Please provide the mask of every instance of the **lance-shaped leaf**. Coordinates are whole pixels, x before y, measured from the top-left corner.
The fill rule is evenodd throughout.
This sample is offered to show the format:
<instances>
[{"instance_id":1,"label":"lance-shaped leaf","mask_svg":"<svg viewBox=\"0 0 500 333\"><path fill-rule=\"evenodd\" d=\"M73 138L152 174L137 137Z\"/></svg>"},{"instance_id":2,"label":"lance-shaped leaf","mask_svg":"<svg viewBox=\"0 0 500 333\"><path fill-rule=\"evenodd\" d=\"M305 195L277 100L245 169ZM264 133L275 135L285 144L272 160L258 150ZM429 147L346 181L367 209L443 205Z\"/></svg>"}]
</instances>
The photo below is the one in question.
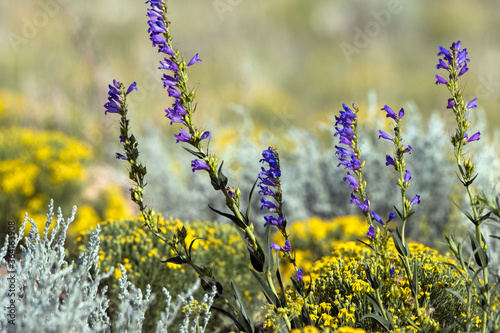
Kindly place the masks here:
<instances>
[{"instance_id":1,"label":"lance-shaped leaf","mask_svg":"<svg viewBox=\"0 0 500 333\"><path fill-rule=\"evenodd\" d=\"M394 244L396 248L400 255L405 257L409 256L410 252L409 248L407 243L405 241L404 246L402 240L401 235L398 228L396 228L396 233L393 232L391 235L394 241Z\"/></svg>"},{"instance_id":2,"label":"lance-shaped leaf","mask_svg":"<svg viewBox=\"0 0 500 333\"><path fill-rule=\"evenodd\" d=\"M213 306L210 308L212 309L220 312L232 320L234 320L233 321L237 327L239 332L243 332L254 333L251 331L246 331L242 324L239 322L237 318L236 318L230 313L220 308Z\"/></svg>"},{"instance_id":3,"label":"lance-shaped leaf","mask_svg":"<svg viewBox=\"0 0 500 333\"><path fill-rule=\"evenodd\" d=\"M187 262L185 260L180 257L182 256L175 256L177 257L172 257L166 260L159 260L163 263L171 263L181 265Z\"/></svg>"},{"instance_id":4,"label":"lance-shaped leaf","mask_svg":"<svg viewBox=\"0 0 500 333\"><path fill-rule=\"evenodd\" d=\"M479 241L474 234L473 234L469 231L468 230L468 234L471 241L471 244L474 255L475 260L479 267L485 267L489 264L489 259L486 253L482 247L480 245ZM482 239L482 234L481 237Z\"/></svg>"},{"instance_id":5,"label":"lance-shaped leaf","mask_svg":"<svg viewBox=\"0 0 500 333\"><path fill-rule=\"evenodd\" d=\"M255 271L250 269L250 270L261 286L261 287L268 302L276 307L280 307L281 305L276 294L274 293L261 276Z\"/></svg>"},{"instance_id":6,"label":"lance-shaped leaf","mask_svg":"<svg viewBox=\"0 0 500 333\"><path fill-rule=\"evenodd\" d=\"M248 201L248 205L245 213L245 217L247 224L249 224L251 211L251 206L254 189L255 189L257 182L259 179L257 178L252 187L249 196Z\"/></svg>"},{"instance_id":7,"label":"lance-shaped leaf","mask_svg":"<svg viewBox=\"0 0 500 333\"><path fill-rule=\"evenodd\" d=\"M200 159L204 159L208 156L205 153L197 151L195 151L185 147L183 147L184 149L193 155L199 158Z\"/></svg>"},{"instance_id":8,"label":"lance-shaped leaf","mask_svg":"<svg viewBox=\"0 0 500 333\"><path fill-rule=\"evenodd\" d=\"M243 229L247 228L246 227L245 223L235 216L228 213L225 213L214 208L208 204L209 208L216 213L229 219L235 223L239 228Z\"/></svg>"},{"instance_id":9,"label":"lance-shaped leaf","mask_svg":"<svg viewBox=\"0 0 500 333\"><path fill-rule=\"evenodd\" d=\"M371 287L375 290L376 290L380 287L380 283L378 277L374 277L371 273L370 268L366 262L364 266L367 279Z\"/></svg>"},{"instance_id":10,"label":"lance-shaped leaf","mask_svg":"<svg viewBox=\"0 0 500 333\"><path fill-rule=\"evenodd\" d=\"M264 243L263 241L264 247L265 247L263 251L265 256L265 260L263 270L267 272L269 269L269 271L273 271L274 267L274 260L270 244L271 240L272 225L268 225L266 228L264 236Z\"/></svg>"},{"instance_id":11,"label":"lance-shaped leaf","mask_svg":"<svg viewBox=\"0 0 500 333\"><path fill-rule=\"evenodd\" d=\"M231 279L231 286L233 290L233 295L235 299L236 303L237 306L240 312L240 314L243 320L246 327L251 329L251 333L255 331L254 326L252 321L248 315L243 302L241 295L235 285L233 281Z\"/></svg>"}]
</instances>

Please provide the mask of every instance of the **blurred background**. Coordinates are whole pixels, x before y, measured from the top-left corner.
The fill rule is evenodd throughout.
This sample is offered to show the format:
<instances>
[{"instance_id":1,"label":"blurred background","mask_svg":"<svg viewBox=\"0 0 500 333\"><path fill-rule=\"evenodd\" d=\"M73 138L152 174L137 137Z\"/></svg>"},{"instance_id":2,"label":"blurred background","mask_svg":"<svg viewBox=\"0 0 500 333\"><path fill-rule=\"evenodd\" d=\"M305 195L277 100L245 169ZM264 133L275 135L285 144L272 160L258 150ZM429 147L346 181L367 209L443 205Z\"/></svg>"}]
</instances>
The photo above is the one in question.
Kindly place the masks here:
<instances>
[{"instance_id":1,"label":"blurred background","mask_svg":"<svg viewBox=\"0 0 500 333\"><path fill-rule=\"evenodd\" d=\"M316 133L320 142L317 150L332 159L330 163L303 167L318 176L325 167L334 168L336 164L331 137L331 117L345 104L358 104L365 126L375 125L374 117L385 119L380 109L385 103L395 109L409 105L419 116L419 126L429 126L429 119L444 122L440 133L446 140L453 132L453 115L445 108L448 95L445 86L435 86L438 45L447 47L459 39L469 51L470 69L462 82L467 100L478 98L478 118L490 134L498 127L500 115L497 105L500 97L500 3L496 1L391 1L210 0L168 1L175 46L189 59L198 52L203 62L190 68L190 82L197 92L198 109L196 123L211 130L214 148L223 159L234 161L228 172L242 189L248 190L260 170L260 153L270 144L279 143L291 162L312 163L305 154L299 159L293 155L310 138L307 133ZM174 141L173 134L179 132L164 116L164 110L172 102L162 87L157 63L162 58L151 45L147 31L146 4L141 1L4 0L0 2L0 115L2 131L16 129L20 144L3 152L2 159L10 163L0 167L4 179L12 179L13 165L38 165L49 156L37 150L49 145L57 158L69 171L81 163L83 171L56 182L57 167L46 167L32 172L36 186L30 190L29 185L3 184L3 212L9 219L23 216L23 210L44 212L51 197L68 211L73 204L88 207L86 220L118 219L135 214L128 202L127 168L113 157L120 150L118 117L103 115L109 84L114 78L128 85L136 80L140 92L132 94L129 105L133 131L137 135L151 179L148 200L167 216L185 218L216 219L206 207L206 197L211 187L205 174L191 174L188 155ZM314 208L309 204L290 219L299 219L311 215L344 215L348 196L340 177L331 181L344 196L329 201L331 208ZM35 138L55 131L64 137L42 146ZM252 141L253 146L244 153L231 143ZM241 164L254 167L246 173L254 177L239 176ZM23 140L22 128L32 129L30 140ZM82 146L77 150L67 147L70 138ZM308 177L303 173L290 175L291 179ZM62 182L73 190L59 190ZM24 202L14 208L12 200ZM175 202L188 197L193 202ZM429 116L435 112L440 114L439 118ZM250 136L237 138L243 132ZM291 199L291 206L300 206Z\"/></svg>"}]
</instances>

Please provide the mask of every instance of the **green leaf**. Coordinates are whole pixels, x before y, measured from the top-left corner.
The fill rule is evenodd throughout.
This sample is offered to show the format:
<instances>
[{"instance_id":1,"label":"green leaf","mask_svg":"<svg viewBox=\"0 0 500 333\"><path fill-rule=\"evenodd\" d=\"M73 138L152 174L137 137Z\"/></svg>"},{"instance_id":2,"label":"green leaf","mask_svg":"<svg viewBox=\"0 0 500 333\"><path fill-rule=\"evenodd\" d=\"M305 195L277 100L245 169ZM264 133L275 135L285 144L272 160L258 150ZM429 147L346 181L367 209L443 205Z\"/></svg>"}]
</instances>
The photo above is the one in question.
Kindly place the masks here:
<instances>
[{"instance_id":1,"label":"green leaf","mask_svg":"<svg viewBox=\"0 0 500 333\"><path fill-rule=\"evenodd\" d=\"M387 320L381 316L375 314L369 313L371 314L367 314L360 319L362 320L366 318L370 318L374 319L388 331L390 331L392 328L392 324Z\"/></svg>"},{"instance_id":2,"label":"green leaf","mask_svg":"<svg viewBox=\"0 0 500 333\"><path fill-rule=\"evenodd\" d=\"M445 290L449 293L453 295L465 306L466 306L466 303L464 299L458 292L454 290L449 288L445 288Z\"/></svg>"},{"instance_id":3,"label":"green leaf","mask_svg":"<svg viewBox=\"0 0 500 333\"><path fill-rule=\"evenodd\" d=\"M188 250L188 255L190 260L192 260L192 256L191 251L192 253L192 247L193 245L196 240L203 240L206 238L199 238L197 237L193 239L190 244Z\"/></svg>"},{"instance_id":4,"label":"green leaf","mask_svg":"<svg viewBox=\"0 0 500 333\"><path fill-rule=\"evenodd\" d=\"M285 292L285 288L283 282L282 277L279 266L279 253L276 253L276 274L278 282L278 284L280 288L280 297L281 303L283 307L287 307L287 304Z\"/></svg>"},{"instance_id":5,"label":"green leaf","mask_svg":"<svg viewBox=\"0 0 500 333\"><path fill-rule=\"evenodd\" d=\"M187 262L180 257L181 256L175 256L177 257L172 257L166 260L159 260L163 263L170 263L182 265L183 264Z\"/></svg>"},{"instance_id":6,"label":"green leaf","mask_svg":"<svg viewBox=\"0 0 500 333\"><path fill-rule=\"evenodd\" d=\"M471 185L477 177L478 175L477 173L473 178L466 182L465 182L464 186L465 184L466 187Z\"/></svg>"},{"instance_id":7,"label":"green leaf","mask_svg":"<svg viewBox=\"0 0 500 333\"><path fill-rule=\"evenodd\" d=\"M266 228L264 236L264 244L265 248L263 250L265 256L265 260L263 270L266 271L273 271L274 267L274 261L272 253L272 251L270 248L271 235L272 229L272 225L268 225Z\"/></svg>"},{"instance_id":8,"label":"green leaf","mask_svg":"<svg viewBox=\"0 0 500 333\"><path fill-rule=\"evenodd\" d=\"M233 320L233 321L238 328L239 333L240 332L244 332L253 333L245 329L242 325L233 315L226 311L220 308L213 306L210 308L220 312L228 317Z\"/></svg>"},{"instance_id":9,"label":"green leaf","mask_svg":"<svg viewBox=\"0 0 500 333\"><path fill-rule=\"evenodd\" d=\"M195 151L185 147L183 147L184 149L193 155L199 158L200 159L204 159L208 156L202 152Z\"/></svg>"},{"instance_id":10,"label":"green leaf","mask_svg":"<svg viewBox=\"0 0 500 333\"><path fill-rule=\"evenodd\" d=\"M235 285L233 281L231 279L231 286L233 290L233 295L235 299L236 303L237 306L246 324L250 329L251 327L251 332L255 331L253 323L248 315L243 302L241 295Z\"/></svg>"},{"instance_id":11,"label":"green leaf","mask_svg":"<svg viewBox=\"0 0 500 333\"><path fill-rule=\"evenodd\" d=\"M373 251L375 250L373 246L358 239L356 240L363 244L369 248Z\"/></svg>"},{"instance_id":12,"label":"green leaf","mask_svg":"<svg viewBox=\"0 0 500 333\"><path fill-rule=\"evenodd\" d=\"M269 303L274 305L276 307L280 307L280 304L277 296L271 289L259 274L255 271L250 269L250 270L259 283L260 284L265 296Z\"/></svg>"},{"instance_id":13,"label":"green leaf","mask_svg":"<svg viewBox=\"0 0 500 333\"><path fill-rule=\"evenodd\" d=\"M227 218L234 222L239 228L244 229L246 228L246 226L240 219L235 216L228 213L225 213L214 208L208 204L208 207L213 211L218 214Z\"/></svg>"},{"instance_id":14,"label":"green leaf","mask_svg":"<svg viewBox=\"0 0 500 333\"><path fill-rule=\"evenodd\" d=\"M472 248L474 255L475 260L479 267L487 267L489 262L489 258L484 250L480 245L479 241L474 234L473 234L469 231L468 230L469 237L471 241ZM482 234L481 237L482 239Z\"/></svg>"},{"instance_id":15,"label":"green leaf","mask_svg":"<svg viewBox=\"0 0 500 333\"><path fill-rule=\"evenodd\" d=\"M376 277L374 278L371 273L370 268L366 262L364 266L367 279L371 287L375 290L377 290L380 286L379 280L378 277Z\"/></svg>"},{"instance_id":16,"label":"green leaf","mask_svg":"<svg viewBox=\"0 0 500 333\"><path fill-rule=\"evenodd\" d=\"M419 294L418 275L418 273L417 275L418 269L417 261L415 258L414 264L413 277L412 288L414 295L415 298L417 298Z\"/></svg>"},{"instance_id":17,"label":"green leaf","mask_svg":"<svg viewBox=\"0 0 500 333\"><path fill-rule=\"evenodd\" d=\"M247 221L247 225L249 220L250 221L251 206L253 193L256 186L257 182L259 179L257 178L252 187L249 196L248 201L248 205L245 213L245 217Z\"/></svg>"},{"instance_id":18,"label":"green leaf","mask_svg":"<svg viewBox=\"0 0 500 333\"><path fill-rule=\"evenodd\" d=\"M392 239L393 238L395 246L400 255L405 257L409 256L410 252L409 248L407 243L405 242L404 246L402 240L398 227L397 229L396 227L396 233L393 232L391 235Z\"/></svg>"},{"instance_id":19,"label":"green leaf","mask_svg":"<svg viewBox=\"0 0 500 333\"><path fill-rule=\"evenodd\" d=\"M474 225L478 225L477 224L475 220L470 214L470 213L464 210L453 200L452 199L453 204L470 220Z\"/></svg>"},{"instance_id":20,"label":"green leaf","mask_svg":"<svg viewBox=\"0 0 500 333\"><path fill-rule=\"evenodd\" d=\"M222 161L219 167L218 172L219 185L221 188L225 188L228 182L228 178L222 173L222 169L224 161Z\"/></svg>"}]
</instances>

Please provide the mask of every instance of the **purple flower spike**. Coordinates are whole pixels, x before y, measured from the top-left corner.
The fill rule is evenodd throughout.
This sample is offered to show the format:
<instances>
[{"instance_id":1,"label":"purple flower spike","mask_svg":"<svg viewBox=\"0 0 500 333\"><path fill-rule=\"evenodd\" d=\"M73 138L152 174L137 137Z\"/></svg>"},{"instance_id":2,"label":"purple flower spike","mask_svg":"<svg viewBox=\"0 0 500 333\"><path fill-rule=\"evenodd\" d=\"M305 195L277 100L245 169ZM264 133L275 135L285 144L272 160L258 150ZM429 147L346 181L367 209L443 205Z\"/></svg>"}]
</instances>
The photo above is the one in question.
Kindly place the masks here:
<instances>
[{"instance_id":1,"label":"purple flower spike","mask_svg":"<svg viewBox=\"0 0 500 333\"><path fill-rule=\"evenodd\" d=\"M421 196L417 195L411 200L410 205L411 206L412 206L416 204L420 204L420 197Z\"/></svg>"},{"instance_id":2,"label":"purple flower spike","mask_svg":"<svg viewBox=\"0 0 500 333\"><path fill-rule=\"evenodd\" d=\"M480 140L480 133L478 130L478 132L474 134L469 138L466 141L466 143L473 142L471 141L476 141ZM466 135L467 137L467 134Z\"/></svg>"},{"instance_id":3,"label":"purple flower spike","mask_svg":"<svg viewBox=\"0 0 500 333\"><path fill-rule=\"evenodd\" d=\"M386 133L380 130L379 131L380 135L378 139L382 138L385 139L392 141L394 141L394 138L393 138L389 135Z\"/></svg>"},{"instance_id":4,"label":"purple flower spike","mask_svg":"<svg viewBox=\"0 0 500 333\"><path fill-rule=\"evenodd\" d=\"M210 170L210 168L205 162L198 159L196 159L191 162L192 171L194 172L197 170Z\"/></svg>"},{"instance_id":5,"label":"purple flower spike","mask_svg":"<svg viewBox=\"0 0 500 333\"><path fill-rule=\"evenodd\" d=\"M404 177L404 183L407 183L412 179L410 171L406 170Z\"/></svg>"},{"instance_id":6,"label":"purple flower spike","mask_svg":"<svg viewBox=\"0 0 500 333\"><path fill-rule=\"evenodd\" d=\"M301 281L303 277L303 269L298 269L296 273L296 277L295 277L297 281Z\"/></svg>"},{"instance_id":7,"label":"purple flower spike","mask_svg":"<svg viewBox=\"0 0 500 333\"><path fill-rule=\"evenodd\" d=\"M385 165L388 166L390 165L395 166L395 162L393 158L390 155L386 155L386 161Z\"/></svg>"},{"instance_id":8,"label":"purple flower spike","mask_svg":"<svg viewBox=\"0 0 500 333\"><path fill-rule=\"evenodd\" d=\"M473 100L468 103L466 109L478 108L477 107L477 98L474 98Z\"/></svg>"},{"instance_id":9,"label":"purple flower spike","mask_svg":"<svg viewBox=\"0 0 500 333\"><path fill-rule=\"evenodd\" d=\"M190 142L192 138L190 134L186 132L183 128L179 128L180 132L180 134L175 134L173 135L177 138L176 143L180 142L178 141L186 142Z\"/></svg>"},{"instance_id":10,"label":"purple flower spike","mask_svg":"<svg viewBox=\"0 0 500 333\"><path fill-rule=\"evenodd\" d=\"M187 67L191 66L197 62L200 62L201 64L202 60L198 58L198 52L189 62L187 65Z\"/></svg>"}]
</instances>

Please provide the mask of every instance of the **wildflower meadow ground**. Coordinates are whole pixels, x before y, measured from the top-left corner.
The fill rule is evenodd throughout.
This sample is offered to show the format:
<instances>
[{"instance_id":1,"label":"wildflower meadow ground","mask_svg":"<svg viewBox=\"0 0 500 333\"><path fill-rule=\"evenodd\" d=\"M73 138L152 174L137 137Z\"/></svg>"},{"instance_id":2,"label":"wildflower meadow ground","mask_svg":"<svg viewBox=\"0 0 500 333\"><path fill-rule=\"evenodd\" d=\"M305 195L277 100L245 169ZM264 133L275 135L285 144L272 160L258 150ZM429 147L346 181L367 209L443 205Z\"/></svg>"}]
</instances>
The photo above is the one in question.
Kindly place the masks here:
<instances>
[{"instance_id":1,"label":"wildflower meadow ground","mask_svg":"<svg viewBox=\"0 0 500 333\"><path fill-rule=\"evenodd\" d=\"M271 141L258 149L251 160L245 152L251 148L235 140L232 156L224 161L211 143L217 134L198 122L194 112L207 112L196 100L197 89L188 76L192 67L207 65L199 54L186 55L174 43L166 0L149 0L146 12L150 43L159 56L158 75L170 100L162 112L176 131L177 154L191 156L189 165L182 166L194 178L204 181L216 197L197 191L218 221L201 221L194 216L201 210L173 186L166 186L178 175L165 162L164 181L152 176L141 160L142 148L130 118L129 99L142 88L137 84L111 79L103 115L117 122L115 158L128 168L130 199L140 214L133 219L118 196L105 194L100 215L88 205L77 221L77 206L66 219L60 207L57 212L51 199L46 216L40 216L41 198L34 199L35 188L57 184L61 195L55 199L65 202L66 194L81 185L77 180L86 173L83 164L92 154L83 144L61 136L11 129L11 140L0 164L0 185L10 200L0 200L2 210L27 210L23 224L12 218L5 228L6 239L0 250L0 262L2 266L0 329L6 332L304 332L500 332L500 276L499 257L500 196L493 181L478 180L479 171L497 173L500 156L485 155L492 160L479 160L474 151L483 152L484 131L473 129L472 120L480 101L465 92L465 79L471 62L465 45L455 40L450 47L438 46L434 84L443 91L443 110L453 117L456 123L447 147L429 147L447 140L442 131L420 131L413 109L379 104L377 129L365 129L358 105L340 103L328 132L331 145L320 152L312 135L296 132L295 140L301 140L292 154ZM167 218L152 206L148 190L168 192L165 206L179 204L186 216ZM426 220L441 241L440 251L418 240L418 224L426 225ZM320 177L301 165L305 159L316 159L324 170ZM326 218L334 200L347 207L335 218ZM419 175L415 158L428 170ZM468 224L459 224L453 214L464 216ZM236 182L231 179L236 170L245 175ZM255 171L242 170L253 163ZM374 144L387 147L384 154ZM289 165L294 171L285 177ZM294 194L287 193L288 183ZM0 143L8 140L0 135Z\"/></svg>"}]
</instances>

